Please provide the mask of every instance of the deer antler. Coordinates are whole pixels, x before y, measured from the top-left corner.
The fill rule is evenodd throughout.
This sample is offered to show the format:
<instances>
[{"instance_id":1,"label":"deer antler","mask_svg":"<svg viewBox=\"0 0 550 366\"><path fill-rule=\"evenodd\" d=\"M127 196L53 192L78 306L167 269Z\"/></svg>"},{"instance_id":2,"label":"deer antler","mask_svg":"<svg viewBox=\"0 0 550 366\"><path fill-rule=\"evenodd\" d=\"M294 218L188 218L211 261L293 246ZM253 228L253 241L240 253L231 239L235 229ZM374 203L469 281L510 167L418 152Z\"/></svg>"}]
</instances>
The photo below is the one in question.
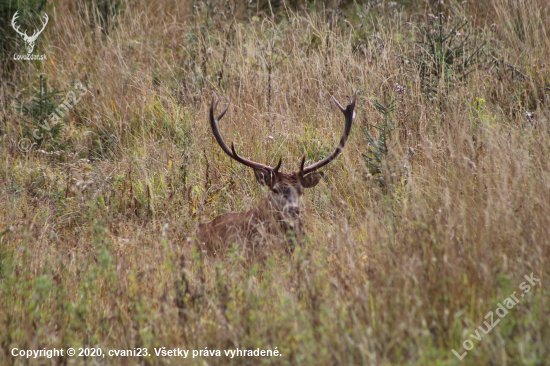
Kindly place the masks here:
<instances>
[{"instance_id":1,"label":"deer antler","mask_svg":"<svg viewBox=\"0 0 550 366\"><path fill-rule=\"evenodd\" d=\"M212 131L216 140L224 152L233 159L242 164L256 170L264 170L273 174L276 176L283 160L281 158L279 162L275 168L246 159L238 155L235 150L233 143L231 145L231 150L223 140L219 131L219 121L224 115L230 106L229 102L225 109L214 119L214 112L219 102L219 98L214 104L214 97L213 95L210 108L209 119Z\"/></svg>"},{"instance_id":2,"label":"deer antler","mask_svg":"<svg viewBox=\"0 0 550 366\"><path fill-rule=\"evenodd\" d=\"M17 33L23 37L24 39L28 39L29 38L27 34L26 35L26 31L23 33L19 30L20 26L16 27L15 24L15 22L18 17L18 12L17 10L12 19L12 26L16 32Z\"/></svg>"},{"instance_id":3,"label":"deer antler","mask_svg":"<svg viewBox=\"0 0 550 366\"><path fill-rule=\"evenodd\" d=\"M279 171L282 161L281 158L275 168L246 159L237 154L233 142L231 145L231 150L223 140L219 131L219 121L225 114L229 107L230 102L226 107L215 119L214 112L219 102L219 100L214 103L215 99L213 95L210 108L209 119L213 134L216 140L222 149L229 157L246 166L253 168L258 177L272 185L274 181L279 175ZM345 128L339 144L334 152L329 156L309 166L304 168L305 155L301 162L300 171L295 173L297 180L302 180L308 174L326 165L336 158L341 152L344 147L350 132L354 116L354 110L356 102L357 92L354 94L350 104L344 109L337 100L332 96L333 100L345 116ZM267 177L260 172L268 173L269 177Z\"/></svg>"},{"instance_id":4,"label":"deer antler","mask_svg":"<svg viewBox=\"0 0 550 366\"><path fill-rule=\"evenodd\" d=\"M344 131L339 144L336 149L332 154L317 162L304 168L303 165L305 161L302 161L300 172L300 174L305 175L314 171L320 168L329 163L337 157L341 152L344 147L350 132L354 115L354 109L356 102L357 92L355 92L352 99L350 104L344 109L338 101L332 96L333 101L335 102L338 107L343 113L345 117L345 126Z\"/></svg>"},{"instance_id":5,"label":"deer antler","mask_svg":"<svg viewBox=\"0 0 550 366\"><path fill-rule=\"evenodd\" d=\"M30 39L34 41L38 36L39 35L42 33L46 26L48 22L49 18L47 14L44 14L45 22L43 22L43 26L41 30L39 31L35 31L33 34L30 38Z\"/></svg>"}]
</instances>

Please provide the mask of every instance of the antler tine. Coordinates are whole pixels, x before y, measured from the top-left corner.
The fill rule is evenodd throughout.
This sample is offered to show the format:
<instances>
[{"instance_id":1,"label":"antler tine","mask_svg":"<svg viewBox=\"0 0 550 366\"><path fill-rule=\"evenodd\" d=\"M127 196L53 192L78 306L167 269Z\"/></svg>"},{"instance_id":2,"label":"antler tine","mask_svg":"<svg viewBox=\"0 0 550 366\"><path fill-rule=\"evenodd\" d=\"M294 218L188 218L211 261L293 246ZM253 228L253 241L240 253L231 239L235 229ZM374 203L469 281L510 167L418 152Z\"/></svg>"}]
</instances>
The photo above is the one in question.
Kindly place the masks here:
<instances>
[{"instance_id":1,"label":"antler tine","mask_svg":"<svg viewBox=\"0 0 550 366\"><path fill-rule=\"evenodd\" d=\"M274 173L277 174L278 174L278 172L281 166L282 162L282 158L280 158L278 163L274 169L273 170Z\"/></svg>"},{"instance_id":2,"label":"antler tine","mask_svg":"<svg viewBox=\"0 0 550 366\"><path fill-rule=\"evenodd\" d=\"M297 179L301 184L305 175L304 172L304 166L306 158L306 157L307 156L303 155L300 165L300 168L296 174L295 172L295 175Z\"/></svg>"},{"instance_id":3,"label":"antler tine","mask_svg":"<svg viewBox=\"0 0 550 366\"><path fill-rule=\"evenodd\" d=\"M300 168L300 174L303 175L304 170L304 166L306 158L306 156L304 155L301 161Z\"/></svg>"},{"instance_id":4,"label":"antler tine","mask_svg":"<svg viewBox=\"0 0 550 366\"><path fill-rule=\"evenodd\" d=\"M341 111L345 113L345 108L343 108L339 102L338 102L334 96L335 95L331 95L331 97L332 99L339 108Z\"/></svg>"},{"instance_id":5,"label":"antler tine","mask_svg":"<svg viewBox=\"0 0 550 366\"><path fill-rule=\"evenodd\" d=\"M330 162L336 158L341 152L344 147L350 132L354 116L354 110L356 102L356 99L358 92L355 92L352 99L350 104L344 109L338 101L332 96L333 100L338 107L343 113L345 117L345 126L344 131L339 144L336 149L332 154L325 158L303 169L303 161L301 171L304 175L314 171L322 167Z\"/></svg>"},{"instance_id":6,"label":"antler tine","mask_svg":"<svg viewBox=\"0 0 550 366\"><path fill-rule=\"evenodd\" d=\"M212 97L212 99L211 106L213 103L213 111L216 110L220 100L219 98L215 103L214 105L214 94ZM231 102L227 103L230 104L230 103Z\"/></svg>"},{"instance_id":7,"label":"antler tine","mask_svg":"<svg viewBox=\"0 0 550 366\"><path fill-rule=\"evenodd\" d=\"M233 159L246 166L250 167L254 169L261 169L274 172L276 175L281 165L281 159L275 169L269 166L262 164L241 157L236 153L233 142L230 149L223 140L219 131L219 120L224 116L230 105L230 102L217 118L214 118L214 112L219 102L219 100L214 104L215 99L213 94L209 115L209 119L213 134L216 140L224 152Z\"/></svg>"},{"instance_id":8,"label":"antler tine","mask_svg":"<svg viewBox=\"0 0 550 366\"><path fill-rule=\"evenodd\" d=\"M230 101L224 111L217 117L219 118L214 118L214 112L220 100L219 99L214 103L215 98L213 94L209 114L209 119L213 134L216 140L224 152L228 155L233 158L233 155L231 151L225 143L222 138L219 132L219 126L218 128L219 119L224 115L230 105Z\"/></svg>"}]
</instances>

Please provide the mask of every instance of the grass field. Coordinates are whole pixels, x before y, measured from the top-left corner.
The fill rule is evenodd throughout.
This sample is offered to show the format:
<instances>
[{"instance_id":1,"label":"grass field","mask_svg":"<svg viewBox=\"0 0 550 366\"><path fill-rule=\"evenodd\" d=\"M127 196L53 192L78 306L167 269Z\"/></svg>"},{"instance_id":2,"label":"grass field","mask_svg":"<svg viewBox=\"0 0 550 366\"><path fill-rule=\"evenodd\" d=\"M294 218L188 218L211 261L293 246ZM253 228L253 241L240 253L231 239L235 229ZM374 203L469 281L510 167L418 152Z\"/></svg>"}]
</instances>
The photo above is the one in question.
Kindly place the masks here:
<instances>
[{"instance_id":1,"label":"grass field","mask_svg":"<svg viewBox=\"0 0 550 366\"><path fill-rule=\"evenodd\" d=\"M2 0L0 34L2 41L0 147L0 365L158 365L361 365L550 365L550 265L550 8L545 0L427 1L225 1L121 0L85 1ZM306 245L289 256L276 246L266 261L250 260L235 250L216 258L206 257L192 246L193 228L225 212L249 210L266 195L250 170L227 157L213 138L206 116L213 93L232 105L220 124L222 135L245 157L274 166L282 155L284 171L296 171L303 154L310 163L329 155L337 144L345 121L329 97L333 95L343 104L358 89L357 115L344 153L323 170L324 181L304 194ZM14 60L14 55L26 54L25 44L9 23L18 9L20 30L39 29L41 14L48 14L49 22L37 39L33 54L47 56L43 61ZM105 356L13 357L13 350L49 350L99 348ZM225 356L224 350L277 350L278 356ZM161 348L191 350L187 357L155 355ZM107 351L147 349L149 356L115 356Z\"/></svg>"}]
</instances>

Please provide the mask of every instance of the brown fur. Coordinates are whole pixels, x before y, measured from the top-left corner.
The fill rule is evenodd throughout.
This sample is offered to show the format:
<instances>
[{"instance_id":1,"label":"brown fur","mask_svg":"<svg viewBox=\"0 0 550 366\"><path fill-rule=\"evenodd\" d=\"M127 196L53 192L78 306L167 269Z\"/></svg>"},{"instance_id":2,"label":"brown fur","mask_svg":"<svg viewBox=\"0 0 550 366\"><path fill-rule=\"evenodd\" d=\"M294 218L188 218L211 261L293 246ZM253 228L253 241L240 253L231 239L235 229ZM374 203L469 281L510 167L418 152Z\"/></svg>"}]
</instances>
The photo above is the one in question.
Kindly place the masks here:
<instances>
[{"instance_id":1,"label":"brown fur","mask_svg":"<svg viewBox=\"0 0 550 366\"><path fill-rule=\"evenodd\" d=\"M302 231L302 224L299 219L291 220L285 217L282 212L275 211L268 197L264 198L257 206L246 212L232 212L220 215L210 222L199 224L196 233L196 237L200 245L200 249L213 256L224 253L235 243L246 257L263 256L267 254L265 242L269 234L281 237L290 236L286 238L284 245L287 252L293 252L294 241L299 241Z\"/></svg>"}]
</instances>

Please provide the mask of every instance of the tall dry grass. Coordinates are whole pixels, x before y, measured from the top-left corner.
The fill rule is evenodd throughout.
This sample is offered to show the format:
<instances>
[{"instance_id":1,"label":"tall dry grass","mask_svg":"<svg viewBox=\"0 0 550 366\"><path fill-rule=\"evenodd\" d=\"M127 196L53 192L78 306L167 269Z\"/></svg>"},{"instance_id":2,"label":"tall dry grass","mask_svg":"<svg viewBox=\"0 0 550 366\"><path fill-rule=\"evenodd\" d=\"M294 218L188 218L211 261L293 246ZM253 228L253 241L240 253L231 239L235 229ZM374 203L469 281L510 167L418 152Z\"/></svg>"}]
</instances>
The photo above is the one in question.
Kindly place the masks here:
<instances>
[{"instance_id":1,"label":"tall dry grass","mask_svg":"<svg viewBox=\"0 0 550 366\"><path fill-rule=\"evenodd\" d=\"M10 354L12 349L100 347L105 350L161 347L195 349L277 349L283 356L270 358L201 357L189 360L163 357L40 359L29 363L126 364L448 364L548 365L550 333L547 287L550 240L550 154L548 37L549 11L544 1L463 3L349 3L339 7L318 3L253 3L250 7L236 2L127 2L102 21L101 12L87 3L64 1L49 6L50 23L39 43L39 52L48 55L45 62L4 63L2 78L2 140L0 238L0 360L4 365L25 363ZM330 101L330 94L342 101L355 90L360 90L356 118L345 152L325 170L324 183L305 193L307 246L289 259L282 250L264 263L248 263L232 251L220 259L203 258L187 241L197 223L225 212L250 209L264 194L248 169L228 159L212 138L206 118L212 93L233 104L220 126L227 142L234 142L241 155L272 164L282 155L284 170L294 171L304 153L310 162L323 157L336 146L344 120ZM44 73L50 90L60 89L59 103L77 81L89 91L63 121L62 133L44 139L26 153L17 148L25 133L23 121L36 121L16 107L31 100L30 92L39 86L39 75ZM463 20L469 21L456 40L468 34L473 43L466 53L481 47L467 77L461 80L454 65L438 75L422 73L419 61L438 67L434 53L421 51L422 28L432 37L437 24L448 31ZM370 154L363 129L375 134L385 119L374 105L393 101L396 109L386 119L395 128L379 176L368 173L362 154ZM479 342L468 336L521 284L529 273L542 280ZM454 356L467 338L476 345L461 362Z\"/></svg>"}]
</instances>

